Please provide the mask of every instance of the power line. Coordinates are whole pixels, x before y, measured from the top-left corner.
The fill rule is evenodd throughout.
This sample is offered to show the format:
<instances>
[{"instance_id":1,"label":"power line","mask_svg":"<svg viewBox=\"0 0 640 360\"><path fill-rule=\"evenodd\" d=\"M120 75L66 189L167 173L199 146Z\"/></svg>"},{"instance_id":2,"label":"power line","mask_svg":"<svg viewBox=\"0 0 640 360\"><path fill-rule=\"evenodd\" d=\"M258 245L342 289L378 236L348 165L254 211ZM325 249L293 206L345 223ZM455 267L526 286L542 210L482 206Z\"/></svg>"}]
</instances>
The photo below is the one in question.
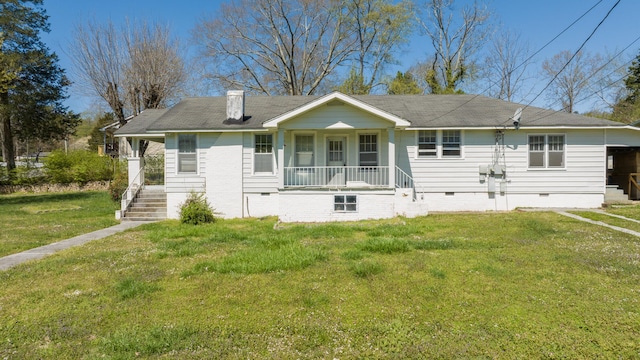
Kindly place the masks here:
<instances>
[{"instance_id":1,"label":"power line","mask_svg":"<svg viewBox=\"0 0 640 360\"><path fill-rule=\"evenodd\" d=\"M529 102L523 109L523 110L530 106L534 102L558 77L583 48L586 44L592 37L595 33L608 17L615 8L619 4L621 0L618 0L611 8L590 34L581 45L574 53L568 61L564 65L538 94L534 99Z\"/></svg>"},{"instance_id":2,"label":"power line","mask_svg":"<svg viewBox=\"0 0 640 360\"><path fill-rule=\"evenodd\" d=\"M586 11L554 37L544 45L525 60L515 67L509 74L510 74L527 63L544 49L557 39L572 27L589 13L600 4L604 0L599 0L590 8ZM477 94L476 94L468 100L457 107L443 114L432 119L431 121L437 120L447 115L452 113L465 106L479 96L484 94L491 89L491 85L489 87Z\"/></svg>"},{"instance_id":3,"label":"power line","mask_svg":"<svg viewBox=\"0 0 640 360\"><path fill-rule=\"evenodd\" d=\"M630 43L624 48L614 55L610 57L608 61L602 65L591 74L580 82L577 86L581 86L593 77L602 70L608 65L615 59L620 56L633 45L640 40L640 35ZM617 71L625 67L633 61L629 60L607 74L603 78L603 79L611 75ZM606 89L613 86L616 83L623 79L626 75L617 80L610 83L603 87L602 90ZM597 93L597 91L590 94L575 102L577 104L582 102L586 100ZM550 105L552 106L556 104L562 100L556 100ZM538 119L530 120L534 121L550 116L546 115ZM565 111L561 109L555 113Z\"/></svg>"}]
</instances>

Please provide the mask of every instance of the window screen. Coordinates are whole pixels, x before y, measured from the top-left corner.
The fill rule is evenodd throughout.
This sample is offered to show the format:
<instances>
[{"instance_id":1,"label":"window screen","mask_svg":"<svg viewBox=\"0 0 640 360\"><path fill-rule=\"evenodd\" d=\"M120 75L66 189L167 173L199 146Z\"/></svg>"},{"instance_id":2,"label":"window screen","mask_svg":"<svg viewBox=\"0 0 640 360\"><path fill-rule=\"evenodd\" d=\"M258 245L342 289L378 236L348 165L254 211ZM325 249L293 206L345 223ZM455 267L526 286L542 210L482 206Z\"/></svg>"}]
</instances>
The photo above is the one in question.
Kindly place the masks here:
<instances>
[{"instance_id":1,"label":"window screen","mask_svg":"<svg viewBox=\"0 0 640 360\"><path fill-rule=\"evenodd\" d=\"M197 173L196 145L196 134L179 134L178 137L178 172L183 173Z\"/></svg>"}]
</instances>

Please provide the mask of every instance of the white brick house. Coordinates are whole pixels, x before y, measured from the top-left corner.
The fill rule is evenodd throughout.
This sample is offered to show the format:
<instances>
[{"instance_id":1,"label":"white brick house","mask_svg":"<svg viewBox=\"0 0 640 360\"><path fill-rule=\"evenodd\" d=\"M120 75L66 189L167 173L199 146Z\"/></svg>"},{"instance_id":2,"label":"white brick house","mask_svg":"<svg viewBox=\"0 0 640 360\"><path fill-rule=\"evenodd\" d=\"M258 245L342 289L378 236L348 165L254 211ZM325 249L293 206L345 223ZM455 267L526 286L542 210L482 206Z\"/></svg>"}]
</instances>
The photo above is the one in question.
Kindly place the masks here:
<instances>
[{"instance_id":1,"label":"white brick house","mask_svg":"<svg viewBox=\"0 0 640 360\"><path fill-rule=\"evenodd\" d=\"M192 191L204 193L217 212L228 218L277 216L283 221L336 221L425 215L430 211L469 211L510 210L520 207L599 207L604 202L607 182L635 171L613 177L616 154L640 150L640 135L635 127L609 121L537 108L474 95L387 95L349 96L336 92L323 96L247 96L241 91L230 91L226 97L187 98L168 110L146 111L116 132L116 136L165 142L165 191L167 195L167 217L176 218L181 204ZM142 163L133 140L134 150L129 160L130 179L133 183ZM512 118L518 108L524 108L519 129L514 128Z\"/></svg>"}]
</instances>

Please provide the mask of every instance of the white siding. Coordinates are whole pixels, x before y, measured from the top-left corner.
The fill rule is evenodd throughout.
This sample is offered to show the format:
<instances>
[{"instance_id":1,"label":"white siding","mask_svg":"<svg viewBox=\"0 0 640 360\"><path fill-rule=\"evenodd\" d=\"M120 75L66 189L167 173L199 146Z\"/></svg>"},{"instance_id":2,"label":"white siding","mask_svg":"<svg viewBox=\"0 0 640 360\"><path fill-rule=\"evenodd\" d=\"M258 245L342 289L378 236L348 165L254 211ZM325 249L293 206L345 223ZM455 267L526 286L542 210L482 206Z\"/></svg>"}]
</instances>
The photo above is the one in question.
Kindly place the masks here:
<instances>
[{"instance_id":1,"label":"white siding","mask_svg":"<svg viewBox=\"0 0 640 360\"><path fill-rule=\"evenodd\" d=\"M307 129L312 130L332 128L337 131L339 128L348 129L357 129L388 128L394 124L388 121L346 104L342 105L335 105L327 104L303 114L296 118L283 122L280 126L285 129L290 130L296 130Z\"/></svg>"},{"instance_id":2,"label":"white siding","mask_svg":"<svg viewBox=\"0 0 640 360\"><path fill-rule=\"evenodd\" d=\"M168 193L177 193L204 192L206 184L202 169L204 165L203 157L207 155L205 150L201 149L200 141L201 135L197 139L198 148L196 149L199 163L199 169L198 173L192 174L180 174L177 170L177 134L171 134L166 136L165 149L165 191Z\"/></svg>"},{"instance_id":3,"label":"white siding","mask_svg":"<svg viewBox=\"0 0 640 360\"><path fill-rule=\"evenodd\" d=\"M274 171L273 175L263 174L254 174L253 165L254 167L254 133L245 133L243 137L242 171L243 175L243 189L245 193L255 193L259 194L266 193L277 193L278 189L277 168L278 164L274 161ZM277 142L277 134L273 134L274 156L277 149L276 140Z\"/></svg>"},{"instance_id":4,"label":"white siding","mask_svg":"<svg viewBox=\"0 0 640 360\"><path fill-rule=\"evenodd\" d=\"M458 159L417 159L415 155L416 147L416 131L404 131L398 133L398 165L416 180L425 192L425 198L429 204L429 211L488 210L499 210L525 206L568 207L599 207L604 199L605 183L606 147L604 143L604 130L568 130L535 132L524 130L507 130L504 137L506 166L506 192L500 193L500 180L496 180L494 194L488 191L489 182L480 178L478 166L491 164L494 155L495 143L494 130L465 130L463 138L463 157ZM528 135L537 133L546 134L564 134L566 143L565 150L565 169L528 169Z\"/></svg>"},{"instance_id":5,"label":"white siding","mask_svg":"<svg viewBox=\"0 0 640 360\"><path fill-rule=\"evenodd\" d=\"M606 130L606 141L608 146L619 146L626 147L624 146L639 147L640 145L640 128L637 128L637 130L613 129Z\"/></svg>"},{"instance_id":6,"label":"white siding","mask_svg":"<svg viewBox=\"0 0 640 360\"><path fill-rule=\"evenodd\" d=\"M285 134L285 167L293 167L295 163L295 159L294 155L295 149L295 134L313 135L315 143L314 150L314 166L327 166L327 137L340 137L342 136L346 138L346 166L358 166L358 160L359 150L358 148L359 134L378 134L378 154L379 166L388 166L389 162L388 155L388 147L389 136L386 128L384 129L352 130L322 130L318 131L302 130L287 131Z\"/></svg>"}]
</instances>

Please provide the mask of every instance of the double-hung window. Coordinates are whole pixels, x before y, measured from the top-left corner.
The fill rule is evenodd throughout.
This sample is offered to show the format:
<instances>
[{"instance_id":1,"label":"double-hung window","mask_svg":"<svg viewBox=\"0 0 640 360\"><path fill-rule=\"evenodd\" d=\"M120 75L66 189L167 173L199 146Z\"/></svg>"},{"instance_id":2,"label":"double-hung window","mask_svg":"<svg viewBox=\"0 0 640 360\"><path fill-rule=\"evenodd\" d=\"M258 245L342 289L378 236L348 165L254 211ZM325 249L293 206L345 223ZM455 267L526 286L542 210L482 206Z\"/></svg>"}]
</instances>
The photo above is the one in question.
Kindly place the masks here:
<instances>
[{"instance_id":1,"label":"double-hung window","mask_svg":"<svg viewBox=\"0 0 640 360\"><path fill-rule=\"evenodd\" d=\"M256 134L254 144L254 173L273 173L273 134Z\"/></svg>"},{"instance_id":2,"label":"double-hung window","mask_svg":"<svg viewBox=\"0 0 640 360\"><path fill-rule=\"evenodd\" d=\"M196 141L196 134L178 134L178 173L197 173Z\"/></svg>"},{"instance_id":3,"label":"double-hung window","mask_svg":"<svg viewBox=\"0 0 640 360\"><path fill-rule=\"evenodd\" d=\"M462 134L461 130L419 130L417 137L417 158L460 158L462 155Z\"/></svg>"},{"instance_id":4,"label":"double-hung window","mask_svg":"<svg viewBox=\"0 0 640 360\"><path fill-rule=\"evenodd\" d=\"M378 138L377 134L360 134L359 137L359 166L372 166L370 167L378 166Z\"/></svg>"},{"instance_id":5,"label":"double-hung window","mask_svg":"<svg viewBox=\"0 0 640 360\"><path fill-rule=\"evenodd\" d=\"M460 130L443 130L442 135L442 157L461 157L461 134Z\"/></svg>"},{"instance_id":6,"label":"double-hung window","mask_svg":"<svg viewBox=\"0 0 640 360\"><path fill-rule=\"evenodd\" d=\"M295 166L300 167L312 167L314 164L314 135L295 135Z\"/></svg>"},{"instance_id":7,"label":"double-hung window","mask_svg":"<svg viewBox=\"0 0 640 360\"><path fill-rule=\"evenodd\" d=\"M437 157L437 130L420 130L418 134L418 157L423 158L433 157Z\"/></svg>"},{"instance_id":8,"label":"double-hung window","mask_svg":"<svg viewBox=\"0 0 640 360\"><path fill-rule=\"evenodd\" d=\"M534 135L529 135L528 139L529 159L529 168L565 168L565 135L559 134L553 134L549 135L543 134L538 134Z\"/></svg>"}]
</instances>

